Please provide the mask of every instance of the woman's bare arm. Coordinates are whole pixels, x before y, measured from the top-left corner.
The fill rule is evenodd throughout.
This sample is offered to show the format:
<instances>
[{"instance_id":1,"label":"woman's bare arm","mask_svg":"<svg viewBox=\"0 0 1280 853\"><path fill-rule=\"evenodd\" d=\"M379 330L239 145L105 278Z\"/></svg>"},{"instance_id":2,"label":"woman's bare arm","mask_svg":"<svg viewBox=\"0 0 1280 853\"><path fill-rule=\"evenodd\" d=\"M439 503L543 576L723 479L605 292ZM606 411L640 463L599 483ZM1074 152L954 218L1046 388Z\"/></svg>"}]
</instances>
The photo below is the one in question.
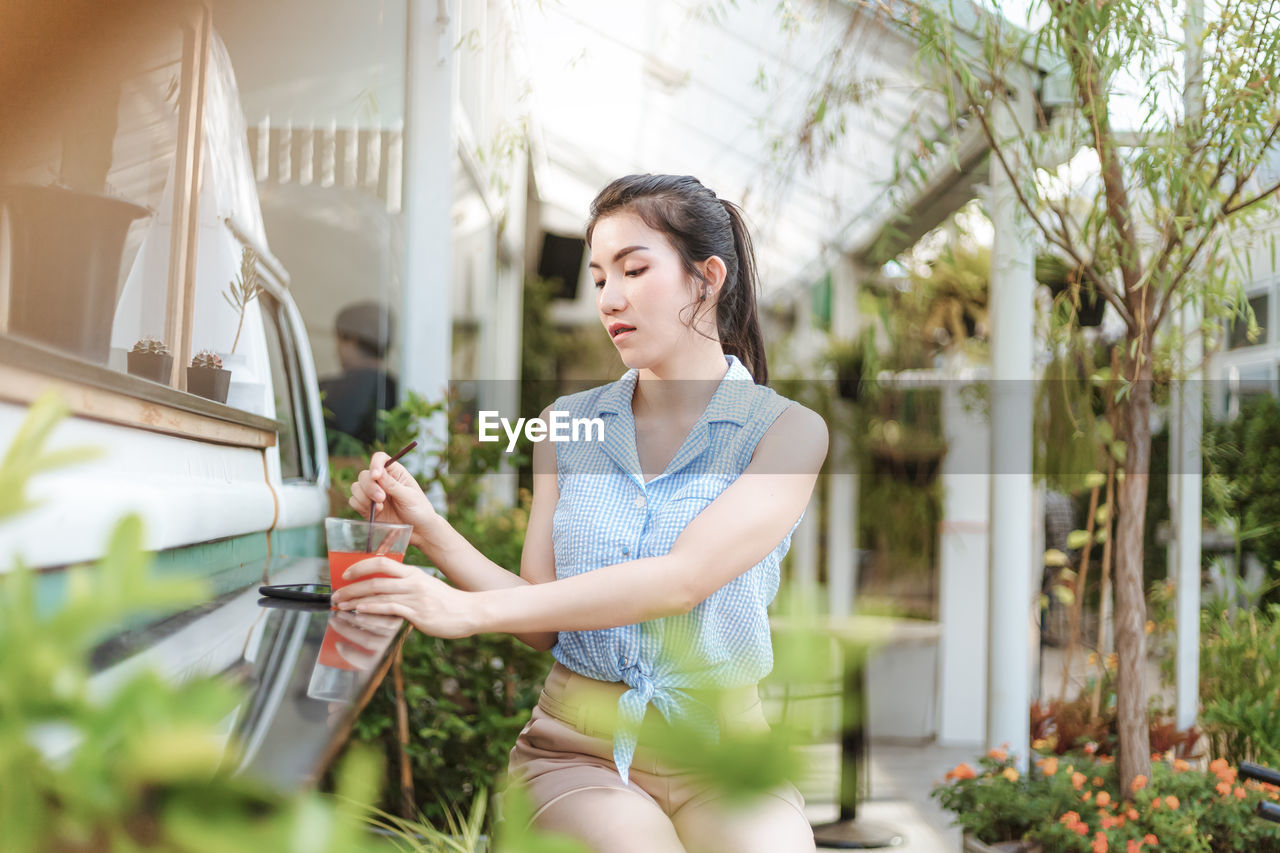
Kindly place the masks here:
<instances>
[{"instance_id":1,"label":"woman's bare arm","mask_svg":"<svg viewBox=\"0 0 1280 853\"><path fill-rule=\"evenodd\" d=\"M393 580L364 582L367 586L341 597L339 606L374 613L390 613L411 619L424 632L440 636L464 636L475 633L501 631L523 634L569 630L592 630L619 626L686 612L767 556L790 530L807 505L827 450L827 429L819 415L795 405L779 416L761 441L747 470L689 524L666 555L624 562L553 582L490 589L468 594L430 583L418 584L411 590ZM361 573L381 569L358 564Z\"/></svg>"}]
</instances>

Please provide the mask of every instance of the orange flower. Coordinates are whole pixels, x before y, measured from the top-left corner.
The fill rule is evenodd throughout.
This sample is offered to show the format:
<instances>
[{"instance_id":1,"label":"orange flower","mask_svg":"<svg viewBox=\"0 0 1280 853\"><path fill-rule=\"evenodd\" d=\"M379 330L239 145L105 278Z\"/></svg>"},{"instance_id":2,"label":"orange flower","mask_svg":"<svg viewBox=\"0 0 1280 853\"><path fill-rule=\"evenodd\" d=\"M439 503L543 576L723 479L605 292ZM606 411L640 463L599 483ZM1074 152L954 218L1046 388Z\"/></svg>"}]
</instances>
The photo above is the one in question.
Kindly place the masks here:
<instances>
[{"instance_id":1,"label":"orange flower","mask_svg":"<svg viewBox=\"0 0 1280 853\"><path fill-rule=\"evenodd\" d=\"M1007 754L1006 750L998 748L992 748L987 754L988 758L998 761L1003 761L1007 759Z\"/></svg>"},{"instance_id":2,"label":"orange flower","mask_svg":"<svg viewBox=\"0 0 1280 853\"><path fill-rule=\"evenodd\" d=\"M1222 796L1228 796L1231 792L1231 787L1230 783L1221 780L1215 787L1216 792Z\"/></svg>"},{"instance_id":3,"label":"orange flower","mask_svg":"<svg viewBox=\"0 0 1280 853\"><path fill-rule=\"evenodd\" d=\"M1127 809L1125 815L1131 820L1138 820L1139 815L1135 808L1131 807Z\"/></svg>"},{"instance_id":4,"label":"orange flower","mask_svg":"<svg viewBox=\"0 0 1280 853\"><path fill-rule=\"evenodd\" d=\"M1144 836L1143 841L1145 843L1153 846L1157 845L1159 840L1154 834L1149 833Z\"/></svg>"},{"instance_id":5,"label":"orange flower","mask_svg":"<svg viewBox=\"0 0 1280 853\"><path fill-rule=\"evenodd\" d=\"M1073 772L1071 778L1074 789L1078 790L1082 789L1087 777L1083 773L1077 772Z\"/></svg>"},{"instance_id":6,"label":"orange flower","mask_svg":"<svg viewBox=\"0 0 1280 853\"><path fill-rule=\"evenodd\" d=\"M1059 818L1059 822L1065 825L1074 824L1080 822L1080 816L1076 811L1072 810L1065 813Z\"/></svg>"},{"instance_id":7,"label":"orange flower","mask_svg":"<svg viewBox=\"0 0 1280 853\"><path fill-rule=\"evenodd\" d=\"M1160 810L1162 803L1161 798L1157 797L1152 800L1150 805L1153 810Z\"/></svg>"},{"instance_id":8,"label":"orange flower","mask_svg":"<svg viewBox=\"0 0 1280 853\"><path fill-rule=\"evenodd\" d=\"M1001 775L1011 783L1016 783L1019 778L1019 774L1017 770L1011 767L1004 769Z\"/></svg>"},{"instance_id":9,"label":"orange flower","mask_svg":"<svg viewBox=\"0 0 1280 853\"><path fill-rule=\"evenodd\" d=\"M1190 769L1190 764L1186 761L1182 759L1175 759L1173 763L1174 770L1177 772L1184 772Z\"/></svg>"},{"instance_id":10,"label":"orange flower","mask_svg":"<svg viewBox=\"0 0 1280 853\"><path fill-rule=\"evenodd\" d=\"M1058 758L1054 756L1039 761L1038 765L1045 776L1051 776L1055 775L1058 769Z\"/></svg>"},{"instance_id":11,"label":"orange flower","mask_svg":"<svg viewBox=\"0 0 1280 853\"><path fill-rule=\"evenodd\" d=\"M1234 790L1234 796L1238 799L1244 799L1246 795L1245 790L1241 787L1237 786Z\"/></svg>"},{"instance_id":12,"label":"orange flower","mask_svg":"<svg viewBox=\"0 0 1280 853\"><path fill-rule=\"evenodd\" d=\"M1091 846L1091 853L1108 853L1108 843L1107 836L1102 832L1097 832Z\"/></svg>"},{"instance_id":13,"label":"orange flower","mask_svg":"<svg viewBox=\"0 0 1280 853\"><path fill-rule=\"evenodd\" d=\"M1085 791L1082 796L1082 801L1088 802L1092 798L1093 792L1091 791Z\"/></svg>"},{"instance_id":14,"label":"orange flower","mask_svg":"<svg viewBox=\"0 0 1280 853\"><path fill-rule=\"evenodd\" d=\"M1131 785L1131 788L1134 793L1143 789L1146 785L1148 781L1146 775L1137 775L1134 779Z\"/></svg>"},{"instance_id":15,"label":"orange flower","mask_svg":"<svg viewBox=\"0 0 1280 853\"><path fill-rule=\"evenodd\" d=\"M1142 847L1141 843L1133 839L1128 839L1126 847L1126 853L1140 853Z\"/></svg>"},{"instance_id":16,"label":"orange flower","mask_svg":"<svg viewBox=\"0 0 1280 853\"><path fill-rule=\"evenodd\" d=\"M1099 776L1095 776L1092 780L1093 785L1096 787L1100 787L1104 785L1104 780Z\"/></svg>"},{"instance_id":17,"label":"orange flower","mask_svg":"<svg viewBox=\"0 0 1280 853\"><path fill-rule=\"evenodd\" d=\"M1221 758L1217 758L1210 762L1208 769L1216 774L1228 769L1229 766L1225 759Z\"/></svg>"},{"instance_id":18,"label":"orange flower","mask_svg":"<svg viewBox=\"0 0 1280 853\"><path fill-rule=\"evenodd\" d=\"M1172 810L1177 810L1180 806L1180 801L1176 796L1170 795L1165 798L1165 804Z\"/></svg>"},{"instance_id":19,"label":"orange flower","mask_svg":"<svg viewBox=\"0 0 1280 853\"><path fill-rule=\"evenodd\" d=\"M1108 792L1104 791L1100 791L1097 795L1095 803L1100 807L1104 807L1110 803L1110 796Z\"/></svg>"},{"instance_id":20,"label":"orange flower","mask_svg":"<svg viewBox=\"0 0 1280 853\"><path fill-rule=\"evenodd\" d=\"M976 774L973 768L967 763L961 763L946 775L946 780L963 780L975 778Z\"/></svg>"},{"instance_id":21,"label":"orange flower","mask_svg":"<svg viewBox=\"0 0 1280 853\"><path fill-rule=\"evenodd\" d=\"M1089 828L1086 823L1081 822L1067 827L1071 830L1082 836L1088 834Z\"/></svg>"}]
</instances>

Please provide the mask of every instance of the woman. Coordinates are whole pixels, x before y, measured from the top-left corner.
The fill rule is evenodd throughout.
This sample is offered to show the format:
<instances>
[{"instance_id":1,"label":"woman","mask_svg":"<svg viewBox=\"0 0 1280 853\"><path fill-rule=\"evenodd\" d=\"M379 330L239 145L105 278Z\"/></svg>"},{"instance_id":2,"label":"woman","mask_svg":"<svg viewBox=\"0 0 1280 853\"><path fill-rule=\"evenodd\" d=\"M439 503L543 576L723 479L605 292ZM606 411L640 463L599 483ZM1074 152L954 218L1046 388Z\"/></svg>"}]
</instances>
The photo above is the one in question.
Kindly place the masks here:
<instances>
[{"instance_id":1,"label":"woman","mask_svg":"<svg viewBox=\"0 0 1280 853\"><path fill-rule=\"evenodd\" d=\"M643 175L618 179L596 196L586 232L600 318L629 370L618 382L557 400L548 410L601 419L605 432L566 442L534 445L534 493L519 577L485 559L437 514L406 470L377 453L352 488L351 506L364 515L375 501L381 518L413 524L416 543L453 584L379 557L356 564L348 573L353 579L377 570L397 577L356 582L333 595L338 609L404 617L430 636L452 637L506 631L557 657L538 706L511 753L510 776L534 798L536 825L580 838L596 851L805 851L815 849L798 792L790 785L746 809L729 810L712 789L636 747L640 726L657 720L750 730L764 725L755 685L772 667L767 608L778 587L778 564L810 496L828 444L822 418L762 386L768 374L756 311L756 271L751 242L740 210L690 177ZM612 712L603 718L589 709L602 699Z\"/></svg>"}]
</instances>

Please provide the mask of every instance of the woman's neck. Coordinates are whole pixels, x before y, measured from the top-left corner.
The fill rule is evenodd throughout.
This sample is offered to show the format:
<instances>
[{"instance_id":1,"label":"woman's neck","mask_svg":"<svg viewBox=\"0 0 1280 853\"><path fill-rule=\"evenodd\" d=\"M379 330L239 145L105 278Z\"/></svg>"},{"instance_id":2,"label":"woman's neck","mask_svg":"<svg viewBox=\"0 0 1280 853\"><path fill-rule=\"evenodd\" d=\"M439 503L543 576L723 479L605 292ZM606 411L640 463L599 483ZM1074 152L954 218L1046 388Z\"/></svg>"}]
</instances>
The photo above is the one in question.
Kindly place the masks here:
<instances>
[{"instance_id":1,"label":"woman's neck","mask_svg":"<svg viewBox=\"0 0 1280 853\"><path fill-rule=\"evenodd\" d=\"M705 409L728 370L728 362L718 346L713 350L707 349L692 358L671 361L667 364L640 370L632 404L633 415L641 416L675 417L684 420L695 420Z\"/></svg>"}]
</instances>

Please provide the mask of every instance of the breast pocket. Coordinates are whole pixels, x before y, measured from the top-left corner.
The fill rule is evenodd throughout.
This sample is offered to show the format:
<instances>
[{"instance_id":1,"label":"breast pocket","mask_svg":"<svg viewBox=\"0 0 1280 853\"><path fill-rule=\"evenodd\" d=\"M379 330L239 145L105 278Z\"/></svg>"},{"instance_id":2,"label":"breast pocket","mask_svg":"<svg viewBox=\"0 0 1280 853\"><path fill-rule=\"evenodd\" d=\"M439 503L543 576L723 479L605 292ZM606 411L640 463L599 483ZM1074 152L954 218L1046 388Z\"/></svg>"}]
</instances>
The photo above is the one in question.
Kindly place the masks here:
<instances>
[{"instance_id":1,"label":"breast pocket","mask_svg":"<svg viewBox=\"0 0 1280 853\"><path fill-rule=\"evenodd\" d=\"M652 554L658 555L667 553L684 529L723 492L728 483L727 478L707 476L698 478L681 487L657 511L654 517L652 538L649 544Z\"/></svg>"}]
</instances>

